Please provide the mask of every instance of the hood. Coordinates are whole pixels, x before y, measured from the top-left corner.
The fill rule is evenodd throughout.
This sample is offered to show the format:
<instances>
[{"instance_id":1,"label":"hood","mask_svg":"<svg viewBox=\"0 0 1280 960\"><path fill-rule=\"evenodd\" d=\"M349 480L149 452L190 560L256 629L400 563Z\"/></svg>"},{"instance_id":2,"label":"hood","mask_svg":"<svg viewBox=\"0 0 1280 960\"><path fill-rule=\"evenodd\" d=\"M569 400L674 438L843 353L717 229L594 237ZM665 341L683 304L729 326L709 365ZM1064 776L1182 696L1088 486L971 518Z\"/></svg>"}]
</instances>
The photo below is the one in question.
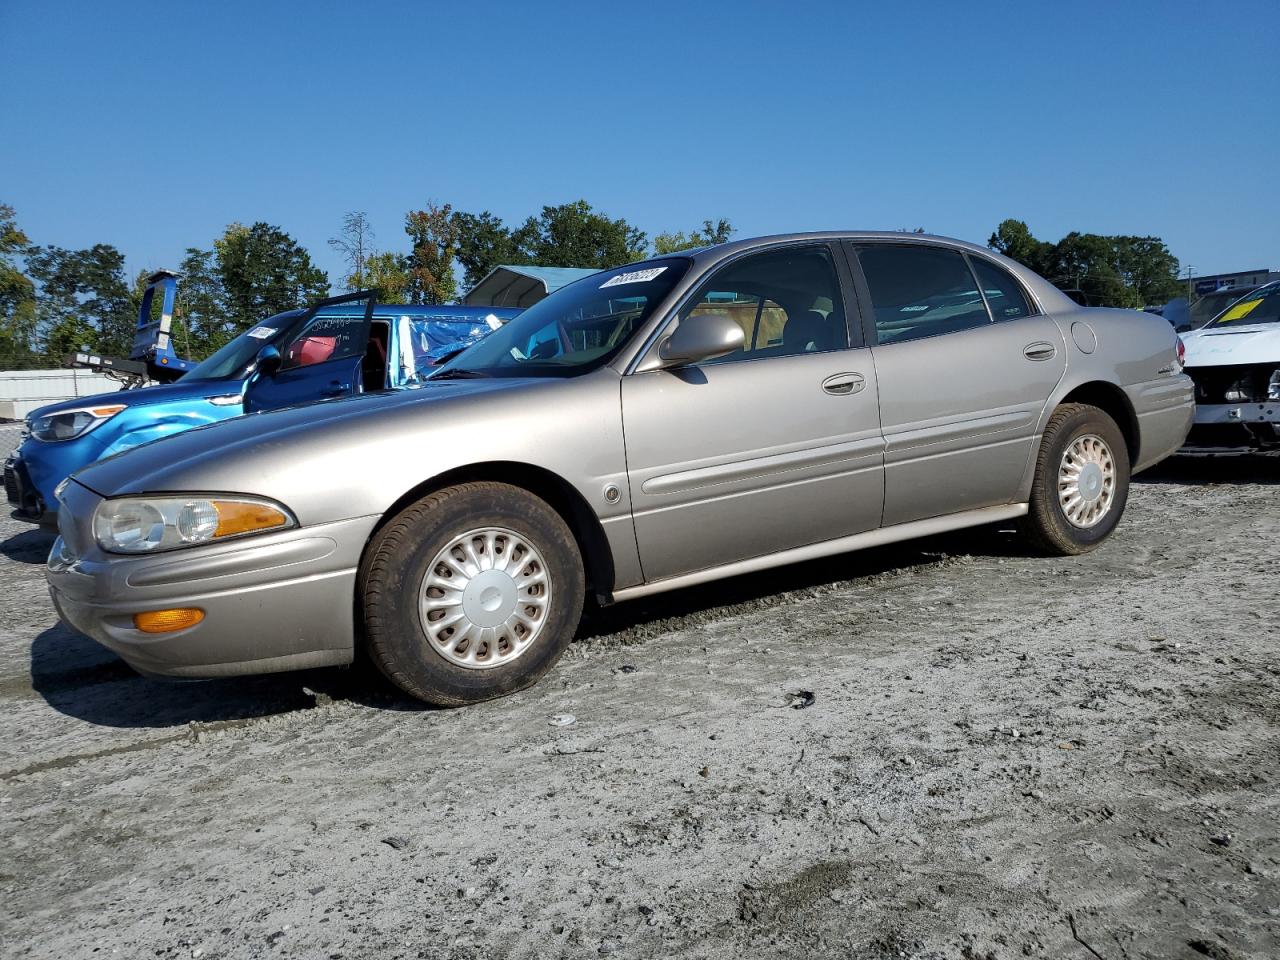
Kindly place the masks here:
<instances>
[{"instance_id":1,"label":"hood","mask_svg":"<svg viewBox=\"0 0 1280 960\"><path fill-rule=\"evenodd\" d=\"M1270 322L1245 326L1213 327L1202 328L1181 335L1186 349L1185 366L1192 367L1251 364L1272 362L1280 364L1280 323Z\"/></svg>"},{"instance_id":2,"label":"hood","mask_svg":"<svg viewBox=\"0 0 1280 960\"><path fill-rule=\"evenodd\" d=\"M497 379L435 381L403 390L341 398L241 416L191 429L138 447L86 466L74 475L77 482L105 496L160 490L213 490L259 494L277 488L272 477L309 463L318 468L349 471L362 461L357 451L388 436L419 444L423 430L452 418L461 401L469 412L485 402L509 408L522 402L511 394L543 388L556 380Z\"/></svg>"},{"instance_id":3,"label":"hood","mask_svg":"<svg viewBox=\"0 0 1280 960\"><path fill-rule=\"evenodd\" d=\"M129 390L122 390L62 401L36 409L28 416L33 420L42 416L93 406L124 404L130 408L205 397L223 396L240 393L241 381L191 380L180 380L171 384L153 386Z\"/></svg>"}]
</instances>

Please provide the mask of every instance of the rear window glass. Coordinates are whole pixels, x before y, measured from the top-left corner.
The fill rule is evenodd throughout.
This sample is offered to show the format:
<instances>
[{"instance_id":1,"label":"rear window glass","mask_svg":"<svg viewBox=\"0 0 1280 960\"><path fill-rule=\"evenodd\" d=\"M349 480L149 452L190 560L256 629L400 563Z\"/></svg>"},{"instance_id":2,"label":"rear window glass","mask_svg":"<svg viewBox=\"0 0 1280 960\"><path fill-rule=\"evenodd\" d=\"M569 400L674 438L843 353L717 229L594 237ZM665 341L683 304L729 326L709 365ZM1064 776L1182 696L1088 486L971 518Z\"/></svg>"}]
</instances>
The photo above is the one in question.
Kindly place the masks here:
<instances>
[{"instance_id":1,"label":"rear window glass","mask_svg":"<svg viewBox=\"0 0 1280 960\"><path fill-rule=\"evenodd\" d=\"M879 344L895 343L948 334L981 326L991 322L982 294L964 256L957 251L922 245L884 244L858 247L858 256L871 294Z\"/></svg>"}]
</instances>

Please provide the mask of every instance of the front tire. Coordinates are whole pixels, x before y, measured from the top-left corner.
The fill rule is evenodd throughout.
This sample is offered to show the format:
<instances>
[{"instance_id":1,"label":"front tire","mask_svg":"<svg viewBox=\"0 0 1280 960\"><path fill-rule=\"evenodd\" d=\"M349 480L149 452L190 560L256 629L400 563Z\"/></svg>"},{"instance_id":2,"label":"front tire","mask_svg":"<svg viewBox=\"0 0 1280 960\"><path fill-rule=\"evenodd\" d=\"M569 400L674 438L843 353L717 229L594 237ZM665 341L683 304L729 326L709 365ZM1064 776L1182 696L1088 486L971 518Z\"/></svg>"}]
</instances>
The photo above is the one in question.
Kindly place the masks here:
<instances>
[{"instance_id":1,"label":"front tire","mask_svg":"<svg viewBox=\"0 0 1280 960\"><path fill-rule=\"evenodd\" d=\"M1131 468L1125 439L1115 421L1104 411L1088 404L1062 404L1052 415L1046 427L1038 453L1028 512L1020 527L1032 545L1046 554L1062 556L1083 554L1095 548L1113 532L1125 509Z\"/></svg>"},{"instance_id":2,"label":"front tire","mask_svg":"<svg viewBox=\"0 0 1280 960\"><path fill-rule=\"evenodd\" d=\"M495 482L473 482L442 489L405 508L379 531L367 550L358 579L367 647L372 660L395 685L411 696L435 705L458 706L500 697L532 685L553 666L570 643L580 619L585 591L583 566L576 540L564 520L545 502L521 488Z\"/></svg>"}]
</instances>

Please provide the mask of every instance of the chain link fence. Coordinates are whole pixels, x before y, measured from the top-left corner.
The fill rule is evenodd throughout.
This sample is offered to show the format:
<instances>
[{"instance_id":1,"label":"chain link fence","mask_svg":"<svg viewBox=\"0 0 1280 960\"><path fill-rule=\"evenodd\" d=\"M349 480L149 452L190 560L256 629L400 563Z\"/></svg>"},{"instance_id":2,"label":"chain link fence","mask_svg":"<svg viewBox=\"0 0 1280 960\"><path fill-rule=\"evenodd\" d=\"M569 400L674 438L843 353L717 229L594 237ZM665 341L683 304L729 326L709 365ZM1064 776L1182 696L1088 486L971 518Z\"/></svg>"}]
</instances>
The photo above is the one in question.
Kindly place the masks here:
<instances>
[{"instance_id":1,"label":"chain link fence","mask_svg":"<svg viewBox=\"0 0 1280 960\"><path fill-rule=\"evenodd\" d=\"M22 428L22 424L18 422L0 422L0 458L6 458L19 444Z\"/></svg>"}]
</instances>

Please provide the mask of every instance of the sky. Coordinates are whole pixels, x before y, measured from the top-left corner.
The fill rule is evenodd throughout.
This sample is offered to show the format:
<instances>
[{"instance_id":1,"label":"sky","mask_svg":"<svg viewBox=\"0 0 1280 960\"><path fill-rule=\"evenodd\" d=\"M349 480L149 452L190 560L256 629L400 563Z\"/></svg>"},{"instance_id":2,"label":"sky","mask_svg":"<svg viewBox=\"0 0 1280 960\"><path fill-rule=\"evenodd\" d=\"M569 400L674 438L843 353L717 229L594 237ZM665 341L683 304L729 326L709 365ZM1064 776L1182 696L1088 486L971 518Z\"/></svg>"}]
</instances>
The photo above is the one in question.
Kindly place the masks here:
<instances>
[{"instance_id":1,"label":"sky","mask_svg":"<svg viewBox=\"0 0 1280 960\"><path fill-rule=\"evenodd\" d=\"M983 243L1005 217L1025 220L1039 239L1056 240L1068 231L1157 235L1197 274L1280 266L1280 70L1276 56L1280 3L1021 2L1017 3L898 2L464 3L403 2L23 2L0 0L0 196L33 242L76 248L107 241L126 253L130 270L176 266L188 246L208 248L228 223L266 221L286 229L338 280L342 258L327 246L347 210L368 212L381 250L407 251L403 214L432 200L517 223L547 205L581 199L654 235L728 217L742 237L797 230L917 228Z\"/></svg>"}]
</instances>

